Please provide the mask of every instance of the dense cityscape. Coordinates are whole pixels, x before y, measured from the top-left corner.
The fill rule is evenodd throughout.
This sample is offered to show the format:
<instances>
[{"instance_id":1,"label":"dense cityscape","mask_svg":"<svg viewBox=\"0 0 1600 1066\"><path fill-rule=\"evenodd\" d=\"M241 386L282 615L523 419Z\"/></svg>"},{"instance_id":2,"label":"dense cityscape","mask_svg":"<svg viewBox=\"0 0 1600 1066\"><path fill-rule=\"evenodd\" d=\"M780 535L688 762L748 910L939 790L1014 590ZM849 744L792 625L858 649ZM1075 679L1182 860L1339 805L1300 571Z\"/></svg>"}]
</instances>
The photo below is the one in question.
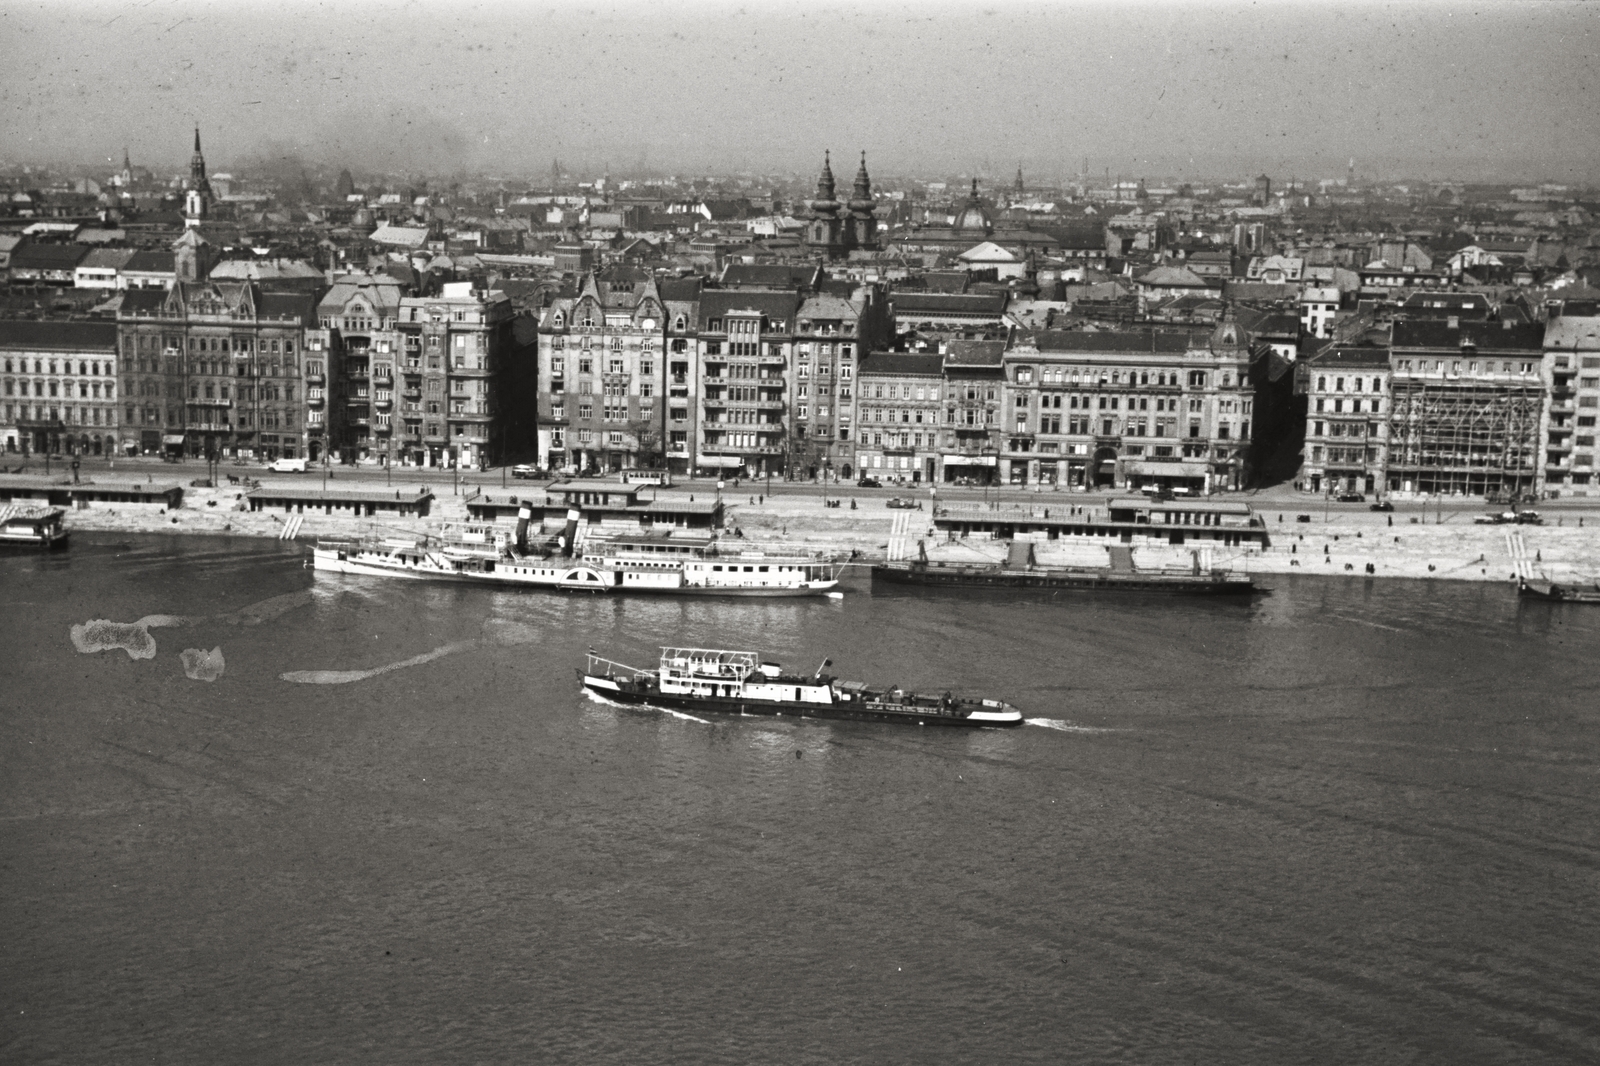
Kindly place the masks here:
<instances>
[{"instance_id":1,"label":"dense cityscape","mask_svg":"<svg viewBox=\"0 0 1600 1066\"><path fill-rule=\"evenodd\" d=\"M1091 171L1039 182L1025 172L875 178L870 153L817 151L818 174L682 178L551 170L542 176L422 178L380 174L213 172L196 129L187 170L144 167L125 155L116 170L10 166L3 171L0 439L13 467L39 456L140 456L482 469L517 463L554 476L642 469L724 476L1221 492L1284 482L1317 493L1583 496L1594 490L1596 405L1600 402L1600 193L1563 184L1497 185L1369 177L1355 160L1334 177L1237 175L1199 184Z\"/></svg>"},{"instance_id":2,"label":"dense cityscape","mask_svg":"<svg viewBox=\"0 0 1600 1066\"><path fill-rule=\"evenodd\" d=\"M1600 519L1600 20L1582 0L1230 0L515 2L34 3L0 6L0 545L0 1057L5 1063L1078 1064L1481 1066L1600 1063L1599 793Z\"/></svg>"}]
</instances>

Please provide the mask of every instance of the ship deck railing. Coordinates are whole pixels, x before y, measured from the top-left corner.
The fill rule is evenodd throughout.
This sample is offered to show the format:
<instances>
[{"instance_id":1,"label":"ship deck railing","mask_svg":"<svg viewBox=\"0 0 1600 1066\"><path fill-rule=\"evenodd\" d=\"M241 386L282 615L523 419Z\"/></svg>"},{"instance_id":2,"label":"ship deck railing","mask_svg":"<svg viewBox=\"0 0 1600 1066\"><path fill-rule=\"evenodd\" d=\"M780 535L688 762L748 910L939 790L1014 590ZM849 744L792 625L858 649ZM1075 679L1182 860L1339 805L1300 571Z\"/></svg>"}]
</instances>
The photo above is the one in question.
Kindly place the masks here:
<instances>
[{"instance_id":1,"label":"ship deck railing","mask_svg":"<svg viewBox=\"0 0 1600 1066\"><path fill-rule=\"evenodd\" d=\"M669 647L662 646L661 667L663 672L672 671L686 676L745 679L754 672L758 664L758 657L754 652L720 649Z\"/></svg>"}]
</instances>

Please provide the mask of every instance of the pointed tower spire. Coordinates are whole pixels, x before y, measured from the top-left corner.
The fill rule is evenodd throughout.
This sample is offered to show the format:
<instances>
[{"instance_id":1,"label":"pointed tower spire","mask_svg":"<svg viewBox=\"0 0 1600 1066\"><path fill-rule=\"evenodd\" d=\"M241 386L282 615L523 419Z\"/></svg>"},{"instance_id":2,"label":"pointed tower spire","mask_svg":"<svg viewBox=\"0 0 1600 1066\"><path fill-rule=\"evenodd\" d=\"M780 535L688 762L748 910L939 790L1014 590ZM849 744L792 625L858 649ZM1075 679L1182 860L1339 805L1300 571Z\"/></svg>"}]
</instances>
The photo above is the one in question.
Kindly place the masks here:
<instances>
[{"instance_id":1,"label":"pointed tower spire","mask_svg":"<svg viewBox=\"0 0 1600 1066\"><path fill-rule=\"evenodd\" d=\"M853 196L853 201L872 201L871 184L865 161L865 151L862 151L860 164L854 181Z\"/></svg>"},{"instance_id":2,"label":"pointed tower spire","mask_svg":"<svg viewBox=\"0 0 1600 1066\"><path fill-rule=\"evenodd\" d=\"M201 154L201 141L199 129L197 125L195 128L194 143L194 152L197 156Z\"/></svg>"},{"instance_id":3,"label":"pointed tower spire","mask_svg":"<svg viewBox=\"0 0 1600 1066\"><path fill-rule=\"evenodd\" d=\"M817 183L816 192L816 198L820 201L831 201L835 199L836 186L834 176L831 170L831 164L830 153L825 149L825 161Z\"/></svg>"}]
</instances>

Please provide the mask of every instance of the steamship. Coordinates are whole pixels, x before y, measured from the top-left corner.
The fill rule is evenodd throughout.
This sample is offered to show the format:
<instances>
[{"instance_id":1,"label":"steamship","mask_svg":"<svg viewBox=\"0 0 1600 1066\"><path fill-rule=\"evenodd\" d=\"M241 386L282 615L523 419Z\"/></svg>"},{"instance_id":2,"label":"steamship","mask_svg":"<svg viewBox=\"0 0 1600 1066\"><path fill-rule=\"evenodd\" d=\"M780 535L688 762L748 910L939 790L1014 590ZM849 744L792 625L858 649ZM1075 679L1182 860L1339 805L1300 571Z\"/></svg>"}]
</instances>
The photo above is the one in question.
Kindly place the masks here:
<instances>
[{"instance_id":1,"label":"steamship","mask_svg":"<svg viewBox=\"0 0 1600 1066\"><path fill-rule=\"evenodd\" d=\"M578 512L570 512L566 527L553 544L535 550L527 540L532 508L521 507L514 536L490 524L467 524L447 529L442 537L385 538L357 541L320 541L311 552L314 570L367 576L394 577L587 592L748 597L789 597L823 595L837 588L839 565L821 557L722 550L714 537L692 538L645 534L591 540L578 549Z\"/></svg>"},{"instance_id":2,"label":"steamship","mask_svg":"<svg viewBox=\"0 0 1600 1066\"><path fill-rule=\"evenodd\" d=\"M601 657L591 650L578 678L586 691L606 701L681 711L854 720L957 727L1016 726L1023 721L1021 711L1004 701L907 692L899 687L873 688L862 682L844 681L823 672L832 662L826 659L813 676L788 674L776 663L760 661L756 653L735 650L665 647L656 670L636 668Z\"/></svg>"}]
</instances>

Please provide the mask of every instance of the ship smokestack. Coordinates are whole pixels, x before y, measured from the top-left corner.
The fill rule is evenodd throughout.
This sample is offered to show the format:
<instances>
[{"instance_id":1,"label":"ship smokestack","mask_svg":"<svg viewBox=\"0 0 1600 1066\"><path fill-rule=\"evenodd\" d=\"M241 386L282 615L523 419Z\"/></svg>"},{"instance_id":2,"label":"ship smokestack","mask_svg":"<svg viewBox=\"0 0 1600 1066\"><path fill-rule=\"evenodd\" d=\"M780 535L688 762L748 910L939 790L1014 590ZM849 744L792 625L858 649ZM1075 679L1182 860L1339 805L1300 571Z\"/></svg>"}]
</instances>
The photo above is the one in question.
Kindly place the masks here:
<instances>
[{"instance_id":1,"label":"ship smokestack","mask_svg":"<svg viewBox=\"0 0 1600 1066\"><path fill-rule=\"evenodd\" d=\"M575 540L578 528L580 513L577 508L570 508L567 513L567 518L562 537L562 546L564 555L571 558L575 553Z\"/></svg>"},{"instance_id":2,"label":"ship smokestack","mask_svg":"<svg viewBox=\"0 0 1600 1066\"><path fill-rule=\"evenodd\" d=\"M519 555L526 555L528 551L527 531L532 515L531 503L523 502L519 508L515 535L516 541L516 549Z\"/></svg>"}]
</instances>

